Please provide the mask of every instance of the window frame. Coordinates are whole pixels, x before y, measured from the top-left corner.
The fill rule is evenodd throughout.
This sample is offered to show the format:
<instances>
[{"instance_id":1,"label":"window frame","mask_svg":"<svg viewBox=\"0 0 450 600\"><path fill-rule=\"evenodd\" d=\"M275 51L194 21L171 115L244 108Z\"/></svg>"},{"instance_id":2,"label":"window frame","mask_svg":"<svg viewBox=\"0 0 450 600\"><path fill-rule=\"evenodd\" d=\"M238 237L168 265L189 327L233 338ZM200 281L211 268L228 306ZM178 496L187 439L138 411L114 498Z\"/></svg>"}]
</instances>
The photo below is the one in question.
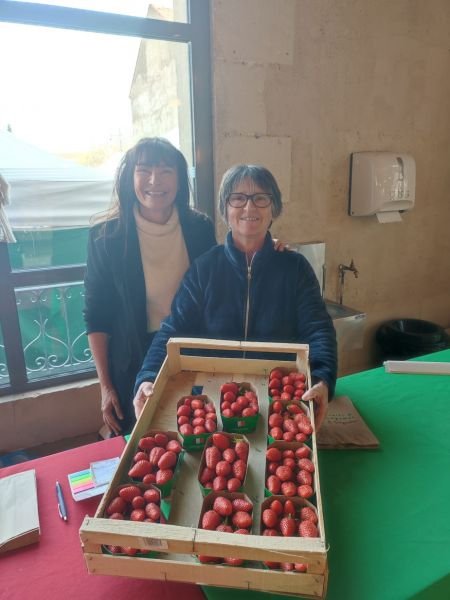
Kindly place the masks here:
<instances>
[{"instance_id":1,"label":"window frame","mask_svg":"<svg viewBox=\"0 0 450 600\"><path fill-rule=\"evenodd\" d=\"M188 45L191 92L192 141L195 169L194 207L215 219L214 202L213 151L212 120L209 0L187 0L188 22L167 21L73 8L7 0L0 0L0 22L4 22L118 35L185 43ZM15 271L11 269L7 244L0 241L0 279L2 286L0 297L0 321L2 328L9 379L9 383L0 387L0 397L72 382L95 376L95 367L83 371L28 381L16 302L15 287L47 285L84 281L85 264Z\"/></svg>"}]
</instances>

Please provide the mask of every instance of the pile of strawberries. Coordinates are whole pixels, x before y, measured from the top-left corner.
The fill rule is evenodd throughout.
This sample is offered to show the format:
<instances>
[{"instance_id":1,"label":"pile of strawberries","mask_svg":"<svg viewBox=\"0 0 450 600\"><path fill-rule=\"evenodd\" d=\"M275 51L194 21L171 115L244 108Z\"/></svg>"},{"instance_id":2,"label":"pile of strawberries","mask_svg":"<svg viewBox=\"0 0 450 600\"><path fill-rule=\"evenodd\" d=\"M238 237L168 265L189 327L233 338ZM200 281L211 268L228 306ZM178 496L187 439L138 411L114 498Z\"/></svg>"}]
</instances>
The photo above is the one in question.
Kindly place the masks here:
<instances>
[{"instance_id":1,"label":"pile of strawberries","mask_svg":"<svg viewBox=\"0 0 450 600\"><path fill-rule=\"evenodd\" d=\"M276 442L266 450L266 487L273 495L280 494L287 497L298 496L304 498L309 498L314 495L313 480L313 475L315 468L313 462L308 458L312 452L308 446L302 445L295 449L285 449L278 447Z\"/></svg>"},{"instance_id":2,"label":"pile of strawberries","mask_svg":"<svg viewBox=\"0 0 450 600\"><path fill-rule=\"evenodd\" d=\"M152 487L145 489L136 485L127 485L120 488L115 496L108 505L105 512L109 519L138 521L156 523L161 523L160 495L160 491ZM108 551L114 554L126 554L134 557L140 550L131 547L111 546L107 546Z\"/></svg>"},{"instance_id":3,"label":"pile of strawberries","mask_svg":"<svg viewBox=\"0 0 450 600\"><path fill-rule=\"evenodd\" d=\"M259 407L256 393L246 385L234 382L230 382L222 385L220 389L221 394L220 405L221 415L227 418L240 417L247 417L254 416L259 413Z\"/></svg>"},{"instance_id":4,"label":"pile of strawberries","mask_svg":"<svg viewBox=\"0 0 450 600\"><path fill-rule=\"evenodd\" d=\"M221 491L226 490L230 492L235 492L239 490L243 484L246 474L249 449L248 443L241 437L220 432L216 432L211 435L207 442L199 472L199 481L202 486L217 491Z\"/></svg>"},{"instance_id":5,"label":"pile of strawberries","mask_svg":"<svg viewBox=\"0 0 450 600\"><path fill-rule=\"evenodd\" d=\"M206 400L206 397L192 396L186 396L181 400L177 410L177 418L178 430L183 436L192 435L196 435L215 432L217 429L217 415L215 409L214 404Z\"/></svg>"},{"instance_id":6,"label":"pile of strawberries","mask_svg":"<svg viewBox=\"0 0 450 600\"><path fill-rule=\"evenodd\" d=\"M310 419L299 401L291 401L273 400L269 408L268 432L271 437L276 440L293 441L302 442L306 441L313 431Z\"/></svg>"},{"instance_id":7,"label":"pile of strawberries","mask_svg":"<svg viewBox=\"0 0 450 600\"><path fill-rule=\"evenodd\" d=\"M306 389L306 378L304 374L292 371L293 372L286 373L281 369L276 368L271 371L269 377L269 382L268 386L269 394L273 400L284 400L288 401L294 399L301 399Z\"/></svg>"},{"instance_id":8,"label":"pile of strawberries","mask_svg":"<svg viewBox=\"0 0 450 600\"><path fill-rule=\"evenodd\" d=\"M253 505L245 496L236 497L219 494L215 498L211 506L209 497L204 501L212 507L204 511L202 516L200 525L202 529L224 532L242 534L250 534L253 522L252 515ZM244 563L244 559L230 557L222 558L199 555L199 561L203 563L223 563L233 566L240 566Z\"/></svg>"},{"instance_id":9,"label":"pile of strawberries","mask_svg":"<svg viewBox=\"0 0 450 600\"><path fill-rule=\"evenodd\" d=\"M286 499L281 497L265 500L261 517L261 531L264 536L307 537L313 538L319 536L318 526L317 528L318 518L316 512L312 506L306 505L300 501L296 503L291 499ZM308 566L303 563L282 563L267 561L263 563L268 567L274 569L282 569L288 571L306 572Z\"/></svg>"},{"instance_id":10,"label":"pile of strawberries","mask_svg":"<svg viewBox=\"0 0 450 600\"><path fill-rule=\"evenodd\" d=\"M145 484L154 484L161 486L167 483L173 478L179 455L182 449L180 442L175 439L171 439L164 433L157 433L141 438L138 444L139 450L135 455L133 459L133 465L127 474L134 480L140 480Z\"/></svg>"}]
</instances>

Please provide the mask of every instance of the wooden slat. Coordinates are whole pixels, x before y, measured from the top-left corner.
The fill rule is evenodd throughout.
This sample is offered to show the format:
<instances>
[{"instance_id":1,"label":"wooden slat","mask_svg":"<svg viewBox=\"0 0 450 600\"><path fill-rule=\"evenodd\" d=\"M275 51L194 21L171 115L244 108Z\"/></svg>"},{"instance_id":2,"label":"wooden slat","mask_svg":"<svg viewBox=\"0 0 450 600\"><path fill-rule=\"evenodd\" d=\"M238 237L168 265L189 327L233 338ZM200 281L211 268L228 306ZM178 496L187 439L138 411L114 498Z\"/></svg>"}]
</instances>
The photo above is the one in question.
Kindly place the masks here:
<instances>
[{"instance_id":1,"label":"wooden slat","mask_svg":"<svg viewBox=\"0 0 450 600\"><path fill-rule=\"evenodd\" d=\"M202 585L210 585L224 587L234 587L251 590L298 595L300 590L302 597L321 598L324 592L325 576L306 573L286 573L272 570L223 566L176 561L92 554L86 556L88 571L92 573L150 579L196 583Z\"/></svg>"}]
</instances>

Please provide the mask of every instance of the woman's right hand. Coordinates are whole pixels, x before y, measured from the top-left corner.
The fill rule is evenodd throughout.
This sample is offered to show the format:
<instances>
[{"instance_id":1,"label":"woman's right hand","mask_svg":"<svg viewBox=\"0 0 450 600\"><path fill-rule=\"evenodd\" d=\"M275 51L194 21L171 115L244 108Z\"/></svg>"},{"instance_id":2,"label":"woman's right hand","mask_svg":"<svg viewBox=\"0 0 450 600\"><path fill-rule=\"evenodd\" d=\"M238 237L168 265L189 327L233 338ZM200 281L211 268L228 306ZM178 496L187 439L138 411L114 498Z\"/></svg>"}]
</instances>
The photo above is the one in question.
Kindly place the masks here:
<instances>
[{"instance_id":1,"label":"woman's right hand","mask_svg":"<svg viewBox=\"0 0 450 600\"><path fill-rule=\"evenodd\" d=\"M133 400L134 409L135 411L136 419L138 419L143 409L146 402L153 393L153 388L154 384L151 382L143 382L139 387L137 392Z\"/></svg>"},{"instance_id":2,"label":"woman's right hand","mask_svg":"<svg viewBox=\"0 0 450 600\"><path fill-rule=\"evenodd\" d=\"M121 431L121 427L119 421L123 419L123 415L117 394L114 388L110 387L101 386L101 408L104 422L115 435L120 435Z\"/></svg>"}]
</instances>

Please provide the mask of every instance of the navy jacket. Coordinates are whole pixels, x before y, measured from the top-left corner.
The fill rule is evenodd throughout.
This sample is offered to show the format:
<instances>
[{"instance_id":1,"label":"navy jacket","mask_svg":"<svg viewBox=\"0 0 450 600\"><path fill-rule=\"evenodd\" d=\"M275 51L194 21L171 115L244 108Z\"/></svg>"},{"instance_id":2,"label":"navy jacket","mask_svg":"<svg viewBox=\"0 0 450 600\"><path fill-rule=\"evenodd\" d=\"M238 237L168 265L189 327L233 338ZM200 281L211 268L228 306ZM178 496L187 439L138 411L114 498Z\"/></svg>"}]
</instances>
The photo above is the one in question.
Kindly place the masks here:
<instances>
[{"instance_id":1,"label":"navy jacket","mask_svg":"<svg viewBox=\"0 0 450 600\"><path fill-rule=\"evenodd\" d=\"M137 232L134 219L126 229L117 231L117 219L93 226L89 234L87 264L85 279L85 307L83 311L87 333L102 332L109 334L109 366L113 384L118 394L121 405L125 413L124 430L130 429L135 419L132 404L134 381L149 345L150 337L147 331L146 296L144 276ZM191 263L198 257L216 244L213 224L208 217L194 210L187 209L179 212L179 218L189 258ZM101 230L106 225L106 236Z\"/></svg>"},{"instance_id":2,"label":"navy jacket","mask_svg":"<svg viewBox=\"0 0 450 600\"><path fill-rule=\"evenodd\" d=\"M278 252L274 250L271 235L267 234L263 248L255 254L251 266L247 266L246 256L235 247L230 232L224 246L217 246L196 260L186 274L172 304L171 315L162 322L161 329L155 336L136 380L135 390L144 381L154 381L166 354L166 343L170 337L195 337L238 340L304 343L310 346L310 364L313 381L322 380L329 385L330 399L334 392L337 369L336 335L332 321L326 310L317 279L310 265L302 255L290 251Z\"/></svg>"}]
</instances>

